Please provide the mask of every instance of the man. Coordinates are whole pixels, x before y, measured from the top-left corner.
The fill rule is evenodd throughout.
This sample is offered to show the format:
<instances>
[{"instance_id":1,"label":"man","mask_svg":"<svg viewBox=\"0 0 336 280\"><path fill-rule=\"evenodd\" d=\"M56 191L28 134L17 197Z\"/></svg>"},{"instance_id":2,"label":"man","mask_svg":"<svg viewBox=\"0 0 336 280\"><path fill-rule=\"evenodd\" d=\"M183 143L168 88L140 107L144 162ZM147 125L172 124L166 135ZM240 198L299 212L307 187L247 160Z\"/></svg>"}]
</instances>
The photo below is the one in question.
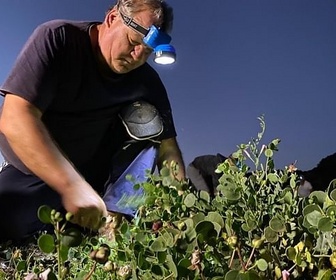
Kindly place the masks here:
<instances>
[{"instance_id":1,"label":"man","mask_svg":"<svg viewBox=\"0 0 336 280\"><path fill-rule=\"evenodd\" d=\"M203 190L209 192L212 196L216 193L216 189L219 183L218 182L219 178L223 175L220 173L216 173L215 171L220 163L223 163L227 158L218 152L216 155L204 155L196 157L187 167L187 176L190 180L193 186L198 190Z\"/></svg>"},{"instance_id":2,"label":"man","mask_svg":"<svg viewBox=\"0 0 336 280\"><path fill-rule=\"evenodd\" d=\"M198 190L204 190L208 192L212 195L216 194L216 189L219 183L218 182L223 173L216 173L215 171L219 164L223 163L228 158L218 153L215 155L204 155L196 157L187 167L187 176L194 187ZM294 165L294 170L298 176L300 182L298 192L301 197L308 197L312 191L326 191L330 184L336 177L336 153L334 153L320 160L317 166L309 170L298 170ZM331 189L335 189L334 184L331 185ZM247 176L251 175L247 172Z\"/></svg>"},{"instance_id":3,"label":"man","mask_svg":"<svg viewBox=\"0 0 336 280\"><path fill-rule=\"evenodd\" d=\"M74 214L73 222L82 227L97 230L101 225L101 218L108 214L102 198L105 183L109 176L113 156L122 145L124 139L118 127L119 119L118 115L121 108L138 100L144 100L156 107L162 118L164 129L159 139L158 168L165 161L176 161L180 167L180 178L184 178L184 168L181 153L176 140L176 134L167 93L158 75L146 62L153 50L143 42L143 35L134 28L134 24L147 30L154 24L163 32L167 32L172 22L172 11L167 4L159 0L120 0L107 13L103 22L80 22L57 20L43 24L36 29L20 53L9 76L2 86L0 91L5 95L0 122L0 147L8 165L0 172L0 239L21 240L41 229L42 225L37 218L37 210L40 205L46 204L55 209L63 209Z\"/></svg>"}]
</instances>

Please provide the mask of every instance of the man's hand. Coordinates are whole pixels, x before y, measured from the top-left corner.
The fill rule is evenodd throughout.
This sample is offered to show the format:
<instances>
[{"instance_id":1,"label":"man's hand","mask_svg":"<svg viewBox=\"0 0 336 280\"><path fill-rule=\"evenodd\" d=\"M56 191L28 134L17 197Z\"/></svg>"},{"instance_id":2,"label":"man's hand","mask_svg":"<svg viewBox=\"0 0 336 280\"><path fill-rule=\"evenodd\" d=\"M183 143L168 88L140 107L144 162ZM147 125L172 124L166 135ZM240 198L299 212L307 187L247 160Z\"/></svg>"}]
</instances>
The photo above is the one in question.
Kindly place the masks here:
<instances>
[{"instance_id":1,"label":"man's hand","mask_svg":"<svg viewBox=\"0 0 336 280\"><path fill-rule=\"evenodd\" d=\"M74 216L71 222L79 225L82 227L88 228L93 230L97 230L104 224L103 217L107 217L107 210L105 204L99 195L93 190L91 186L87 184L86 185L82 185L78 187L71 187L66 190L61 196L62 196L63 205L67 212L71 212Z\"/></svg>"},{"instance_id":2,"label":"man's hand","mask_svg":"<svg viewBox=\"0 0 336 280\"><path fill-rule=\"evenodd\" d=\"M159 151L158 164L158 168L161 169L163 165L163 162L166 161L169 163L173 161L177 163L179 167L179 172L177 175L177 179L182 180L185 178L185 167L181 151L176 140L176 138L168 138L170 139L165 139L161 141L161 143Z\"/></svg>"}]
</instances>

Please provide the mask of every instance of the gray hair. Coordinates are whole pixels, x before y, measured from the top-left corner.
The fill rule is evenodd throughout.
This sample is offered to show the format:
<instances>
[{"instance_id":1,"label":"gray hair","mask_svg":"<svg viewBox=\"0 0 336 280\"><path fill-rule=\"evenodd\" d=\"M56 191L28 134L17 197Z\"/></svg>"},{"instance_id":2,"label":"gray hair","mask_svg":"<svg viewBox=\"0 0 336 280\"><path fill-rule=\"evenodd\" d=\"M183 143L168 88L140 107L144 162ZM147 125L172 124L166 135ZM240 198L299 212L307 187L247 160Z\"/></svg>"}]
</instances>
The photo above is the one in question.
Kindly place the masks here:
<instances>
[{"instance_id":1,"label":"gray hair","mask_svg":"<svg viewBox=\"0 0 336 280\"><path fill-rule=\"evenodd\" d=\"M147 9L150 9L155 16L156 20L154 24L158 27L164 32L169 32L172 30L173 20L173 10L165 1L161 0L117 0L115 5L121 12L127 16L132 17L137 13Z\"/></svg>"}]
</instances>

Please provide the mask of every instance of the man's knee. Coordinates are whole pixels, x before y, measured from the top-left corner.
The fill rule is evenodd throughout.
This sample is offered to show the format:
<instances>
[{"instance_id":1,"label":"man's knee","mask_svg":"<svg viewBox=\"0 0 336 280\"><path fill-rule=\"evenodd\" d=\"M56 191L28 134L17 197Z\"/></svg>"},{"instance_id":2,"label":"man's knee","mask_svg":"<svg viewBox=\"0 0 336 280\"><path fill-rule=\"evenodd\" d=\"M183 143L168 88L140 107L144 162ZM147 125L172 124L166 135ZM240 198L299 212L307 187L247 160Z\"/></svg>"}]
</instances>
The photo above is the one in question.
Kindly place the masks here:
<instances>
[{"instance_id":1,"label":"man's knee","mask_svg":"<svg viewBox=\"0 0 336 280\"><path fill-rule=\"evenodd\" d=\"M41 205L46 204L55 209L60 209L61 205L61 201L59 196L41 180L34 176L24 174L17 170L11 166L7 166L0 173L0 229L0 239L9 239L19 241L29 236L42 229L44 226L39 220L37 216L38 209Z\"/></svg>"}]
</instances>

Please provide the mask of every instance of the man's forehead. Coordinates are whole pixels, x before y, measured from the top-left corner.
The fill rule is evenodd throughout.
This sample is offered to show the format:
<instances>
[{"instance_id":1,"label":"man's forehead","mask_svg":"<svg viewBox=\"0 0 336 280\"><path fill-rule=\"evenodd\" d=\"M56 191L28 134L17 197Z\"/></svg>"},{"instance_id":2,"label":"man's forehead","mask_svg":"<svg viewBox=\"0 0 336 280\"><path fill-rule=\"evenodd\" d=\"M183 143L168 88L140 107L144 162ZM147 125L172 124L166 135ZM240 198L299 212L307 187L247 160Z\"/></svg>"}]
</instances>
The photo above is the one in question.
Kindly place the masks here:
<instances>
[{"instance_id":1,"label":"man's forehead","mask_svg":"<svg viewBox=\"0 0 336 280\"><path fill-rule=\"evenodd\" d=\"M151 26L155 24L155 19L156 21L155 15L149 10L143 10L139 12L138 12L133 15L133 20L147 29L150 29Z\"/></svg>"}]
</instances>

